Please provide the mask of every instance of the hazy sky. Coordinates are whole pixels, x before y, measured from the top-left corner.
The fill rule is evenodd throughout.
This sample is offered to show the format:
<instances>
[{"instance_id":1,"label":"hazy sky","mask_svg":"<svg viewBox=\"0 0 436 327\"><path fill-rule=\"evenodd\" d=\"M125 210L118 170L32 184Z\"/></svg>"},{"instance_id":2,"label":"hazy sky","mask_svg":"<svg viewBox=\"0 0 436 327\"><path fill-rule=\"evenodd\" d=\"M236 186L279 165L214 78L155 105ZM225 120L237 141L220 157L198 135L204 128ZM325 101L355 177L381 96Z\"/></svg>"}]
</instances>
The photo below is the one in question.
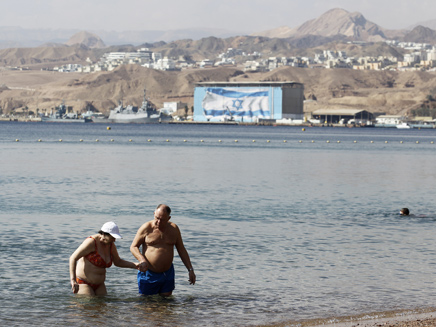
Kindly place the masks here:
<instances>
[{"instance_id":1,"label":"hazy sky","mask_svg":"<svg viewBox=\"0 0 436 327\"><path fill-rule=\"evenodd\" d=\"M360 12L369 20L384 28L393 29L405 28L416 23L436 19L436 0L413 1L407 0L217 0L166 0L160 1L136 0L0 0L0 26L16 26L26 28L70 29L118 31L145 30L166 30L188 28L217 28L233 31L256 32L283 26L295 27L322 14L332 8L342 8L350 12Z\"/></svg>"}]
</instances>

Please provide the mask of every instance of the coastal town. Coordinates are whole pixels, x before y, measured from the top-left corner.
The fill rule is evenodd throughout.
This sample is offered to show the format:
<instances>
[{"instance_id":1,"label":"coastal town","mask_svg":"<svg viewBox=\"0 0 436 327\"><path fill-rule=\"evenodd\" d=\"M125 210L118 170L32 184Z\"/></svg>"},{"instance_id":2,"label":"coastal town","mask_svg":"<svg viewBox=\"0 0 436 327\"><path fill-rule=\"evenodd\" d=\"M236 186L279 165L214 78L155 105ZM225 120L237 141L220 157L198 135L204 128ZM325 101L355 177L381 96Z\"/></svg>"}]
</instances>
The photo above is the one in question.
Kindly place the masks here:
<instances>
[{"instance_id":1,"label":"coastal town","mask_svg":"<svg viewBox=\"0 0 436 327\"><path fill-rule=\"evenodd\" d=\"M266 57L261 52L246 53L240 49L228 48L226 52L221 53L214 59L205 58L199 61L189 62L182 56L175 58L163 57L161 53L152 51L148 48L141 48L134 52L107 52L95 64L88 58L88 65L74 64L68 64L54 67L52 71L88 73L106 71L111 71L122 65L134 64L153 69L167 71L189 69L195 69L231 66L239 67L247 72L267 72L285 66L305 68L319 68L332 69L337 68L361 70L383 70L414 71L419 70L436 71L436 46L427 43L401 42L393 40L388 40L384 42L393 47L401 48L407 52L401 60L393 56L363 57L349 57L345 51L335 51L326 49L312 57L291 56L287 57ZM353 42L349 43L357 43L361 46L365 46L365 42Z\"/></svg>"}]
</instances>

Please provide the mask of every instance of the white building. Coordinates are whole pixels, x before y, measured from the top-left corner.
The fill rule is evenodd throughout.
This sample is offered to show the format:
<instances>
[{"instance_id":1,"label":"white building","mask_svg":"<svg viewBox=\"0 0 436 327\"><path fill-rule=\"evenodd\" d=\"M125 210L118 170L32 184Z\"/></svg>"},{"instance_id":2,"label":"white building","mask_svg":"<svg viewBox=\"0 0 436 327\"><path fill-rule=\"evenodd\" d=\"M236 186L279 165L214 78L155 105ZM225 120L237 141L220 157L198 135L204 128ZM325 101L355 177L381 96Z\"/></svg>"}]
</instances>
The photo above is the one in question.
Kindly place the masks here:
<instances>
[{"instance_id":1,"label":"white building","mask_svg":"<svg viewBox=\"0 0 436 327\"><path fill-rule=\"evenodd\" d=\"M155 63L154 68L154 69L163 70L175 70L176 68L176 64L174 60L167 57L162 58L164 59L160 59Z\"/></svg>"},{"instance_id":2,"label":"white building","mask_svg":"<svg viewBox=\"0 0 436 327\"><path fill-rule=\"evenodd\" d=\"M168 114L174 114L180 109L186 108L184 107L188 105L186 103L178 102L164 102L164 108L161 109L162 112Z\"/></svg>"}]
</instances>

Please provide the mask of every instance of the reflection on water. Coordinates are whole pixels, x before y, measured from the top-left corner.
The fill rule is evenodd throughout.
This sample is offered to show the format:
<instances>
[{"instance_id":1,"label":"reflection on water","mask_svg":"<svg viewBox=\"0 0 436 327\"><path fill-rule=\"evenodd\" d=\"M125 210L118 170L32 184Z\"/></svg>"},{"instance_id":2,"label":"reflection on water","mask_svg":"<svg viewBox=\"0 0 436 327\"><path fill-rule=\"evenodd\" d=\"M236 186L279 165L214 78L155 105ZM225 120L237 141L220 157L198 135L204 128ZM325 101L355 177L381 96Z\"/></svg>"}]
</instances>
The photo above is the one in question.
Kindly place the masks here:
<instances>
[{"instance_id":1,"label":"reflection on water","mask_svg":"<svg viewBox=\"0 0 436 327\"><path fill-rule=\"evenodd\" d=\"M407 135L401 131L321 128L302 133L301 129L265 127L145 126L115 126L108 135L105 126L66 126L52 125L0 124L1 167L0 182L0 222L3 228L0 243L0 317L9 325L87 325L91 324L191 326L244 325L334 317L406 309L426 308L432 299L435 274L434 229L436 210L434 188L436 173L434 169L436 131L414 131ZM68 257L86 237L96 232L105 221L117 221L124 238L116 242L121 258L133 261L129 247L138 227L150 218L157 203L168 203L173 209L172 220L179 225L198 278L195 286L189 285L187 272L179 258L175 257L176 289L172 298L140 297L137 292L136 271L111 267L107 272L108 297L84 299L70 294ZM398 213L400 207L409 207L415 217L400 217ZM43 130L45 142L35 142Z\"/></svg>"}]
</instances>

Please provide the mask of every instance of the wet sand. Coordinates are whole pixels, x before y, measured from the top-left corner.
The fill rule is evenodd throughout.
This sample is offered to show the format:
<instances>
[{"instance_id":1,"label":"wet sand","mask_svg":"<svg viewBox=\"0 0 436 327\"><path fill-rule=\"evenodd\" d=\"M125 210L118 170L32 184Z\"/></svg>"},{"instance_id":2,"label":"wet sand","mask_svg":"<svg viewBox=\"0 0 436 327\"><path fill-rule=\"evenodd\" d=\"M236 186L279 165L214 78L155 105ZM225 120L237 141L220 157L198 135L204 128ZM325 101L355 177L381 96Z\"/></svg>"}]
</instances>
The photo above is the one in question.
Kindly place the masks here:
<instances>
[{"instance_id":1,"label":"wet sand","mask_svg":"<svg viewBox=\"0 0 436 327\"><path fill-rule=\"evenodd\" d=\"M388 327L417 327L432 326L436 326L436 311L431 313L413 314L409 315L392 317L386 318L380 318L364 320L349 322L335 323L325 324L321 326L328 327L377 327L381 326Z\"/></svg>"},{"instance_id":2,"label":"wet sand","mask_svg":"<svg viewBox=\"0 0 436 327\"><path fill-rule=\"evenodd\" d=\"M430 309L412 312L410 311L399 311L393 312L373 313L364 315L332 318L328 319L313 319L302 321L290 321L277 324L267 325L262 325L262 327L325 327L405 327L423 327L436 326L436 312L434 308Z\"/></svg>"}]
</instances>

